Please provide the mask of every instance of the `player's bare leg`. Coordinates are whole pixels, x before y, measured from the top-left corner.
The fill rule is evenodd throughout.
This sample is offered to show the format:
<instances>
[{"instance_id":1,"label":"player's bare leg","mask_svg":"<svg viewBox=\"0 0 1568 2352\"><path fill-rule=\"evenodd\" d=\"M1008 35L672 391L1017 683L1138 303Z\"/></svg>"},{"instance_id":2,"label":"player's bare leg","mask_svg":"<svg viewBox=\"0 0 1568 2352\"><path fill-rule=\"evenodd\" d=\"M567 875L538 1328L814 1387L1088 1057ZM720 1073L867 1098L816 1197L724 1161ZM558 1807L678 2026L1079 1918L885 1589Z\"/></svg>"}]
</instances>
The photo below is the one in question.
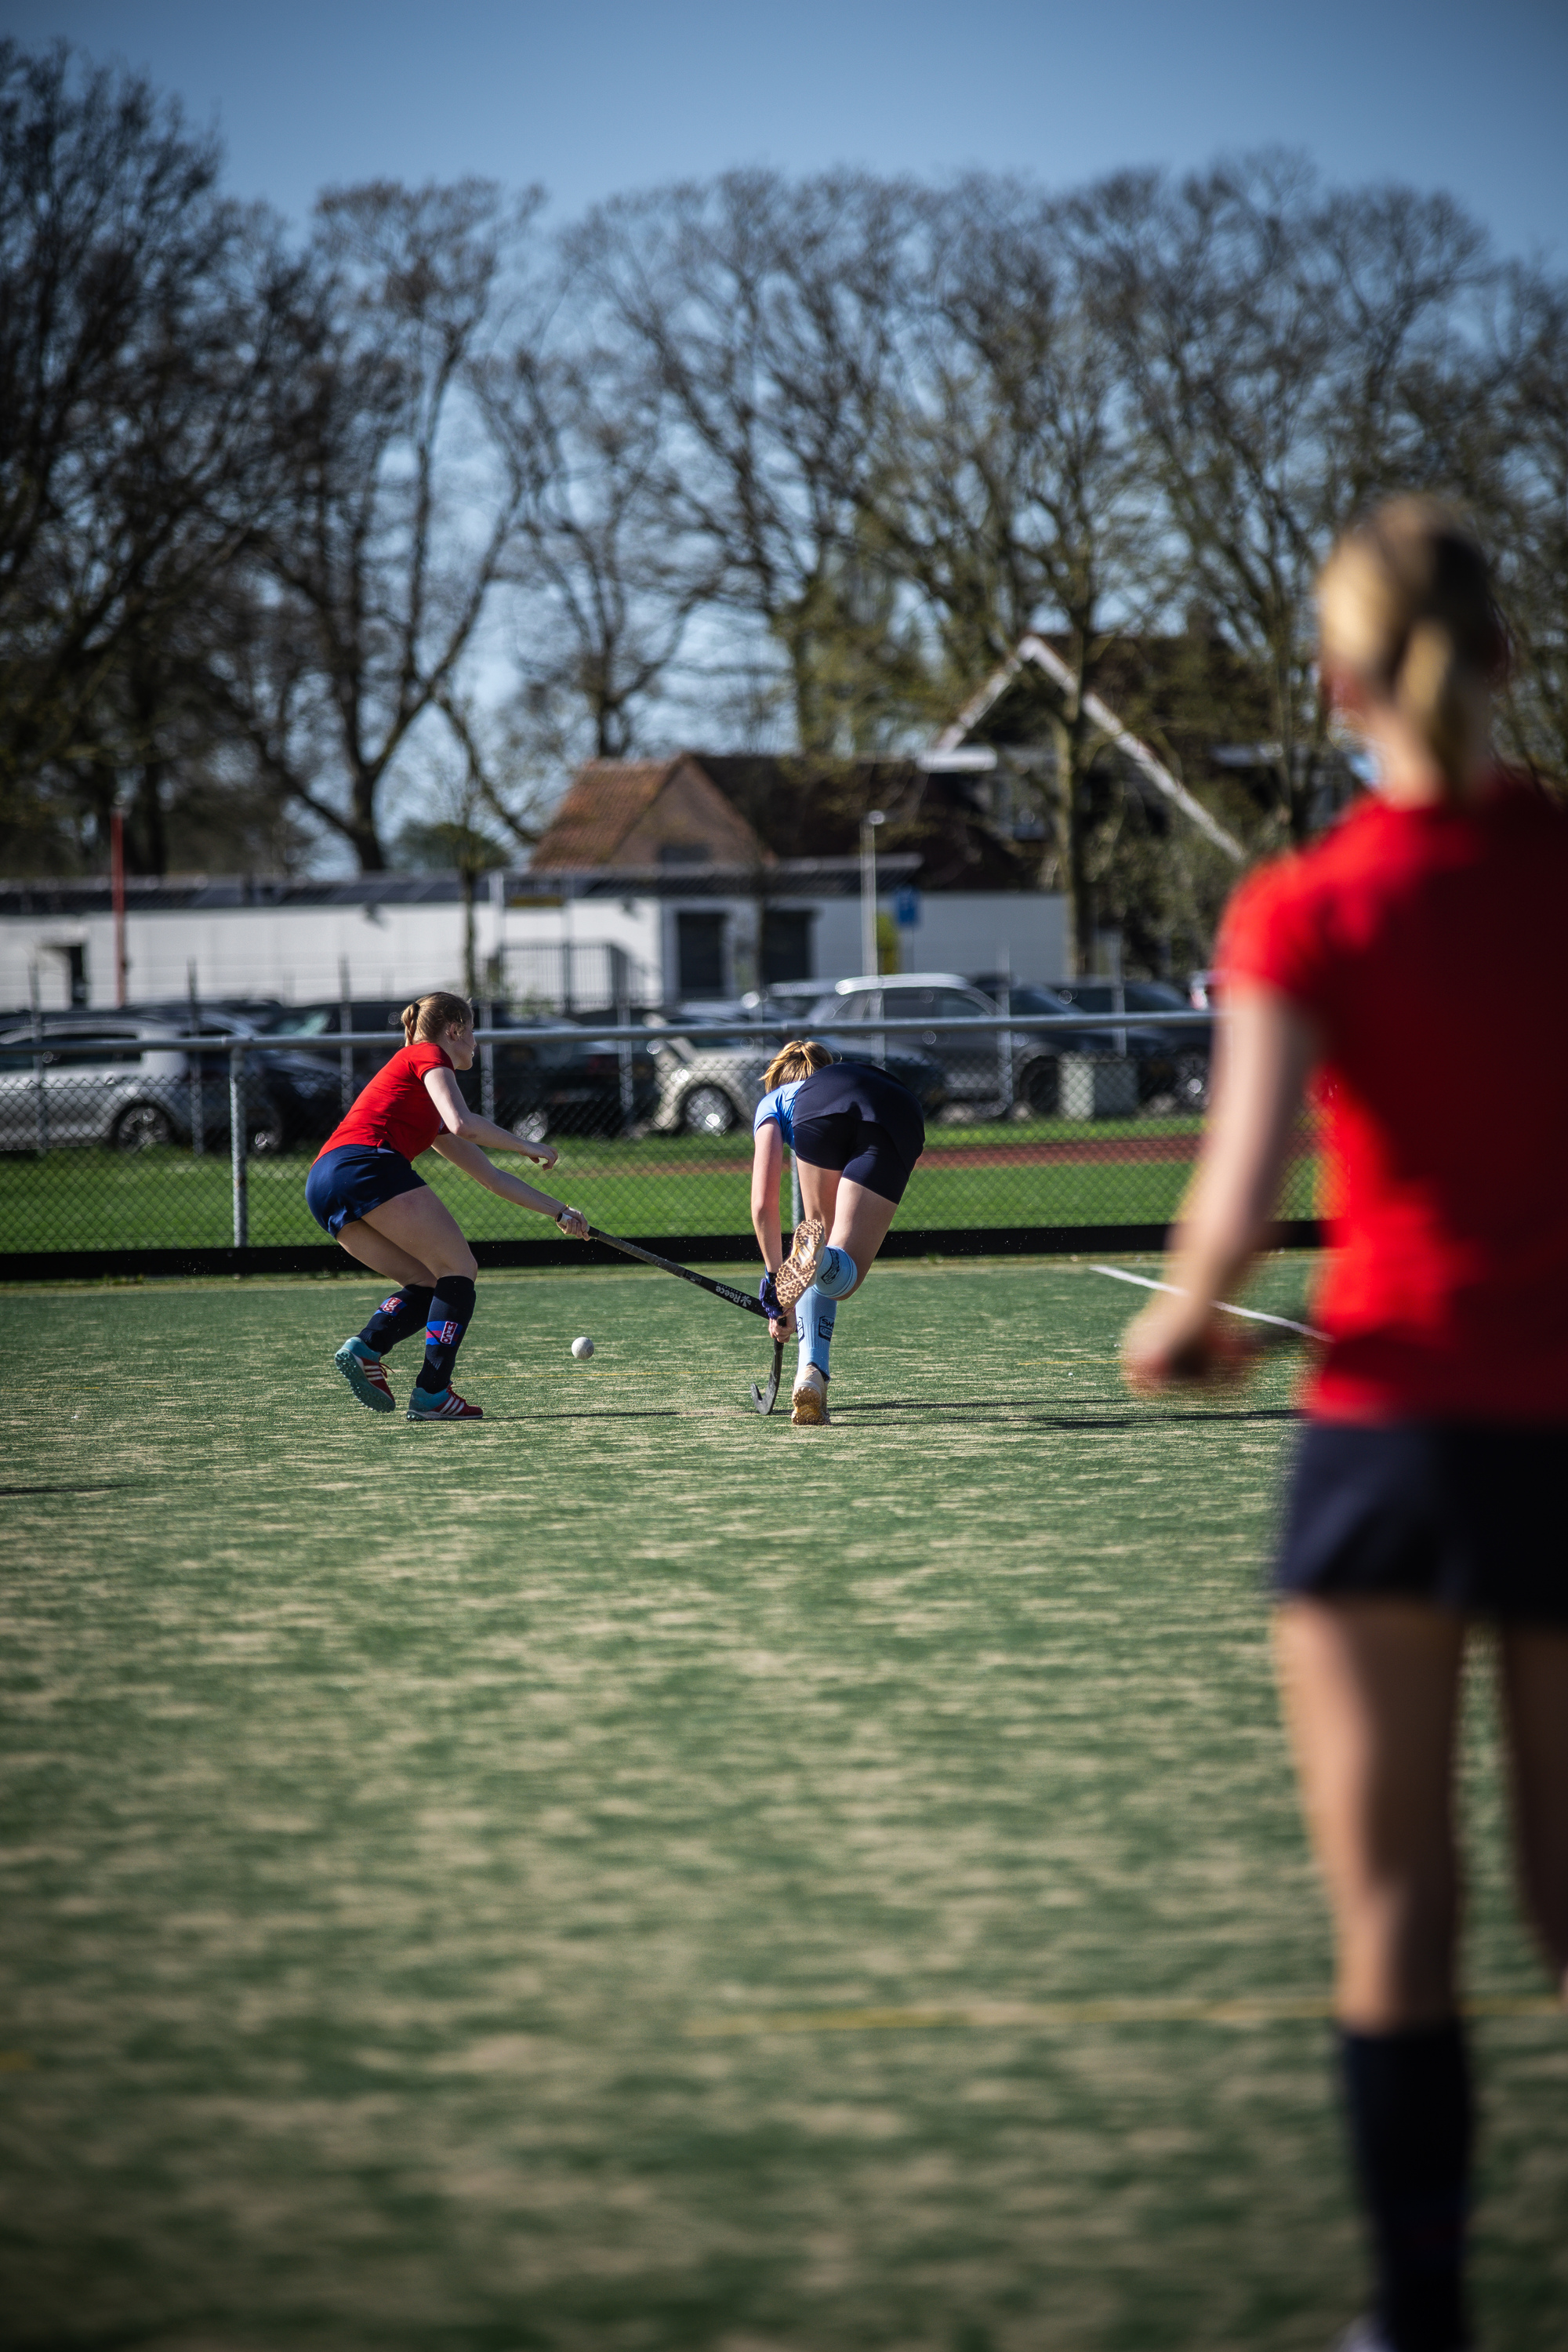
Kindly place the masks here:
<instances>
[{"instance_id":1,"label":"player's bare leg","mask_svg":"<svg viewBox=\"0 0 1568 2352\"><path fill-rule=\"evenodd\" d=\"M889 1230L898 1204L841 1175L838 1171L798 1163L803 1208L805 1217L820 1219L826 1232L826 1247L840 1250L852 1260L856 1269L855 1280L837 1296L852 1297L864 1281Z\"/></svg>"},{"instance_id":2,"label":"player's bare leg","mask_svg":"<svg viewBox=\"0 0 1568 2352\"><path fill-rule=\"evenodd\" d=\"M388 1254L421 1268L419 1279L430 1294L426 1357L408 1403L408 1420L482 1419L478 1407L470 1406L451 1388L450 1377L458 1349L474 1312L477 1262L452 1214L434 1192L424 1187L378 1204L351 1231L364 1254L374 1245L385 1271ZM363 1239L366 1227L374 1236L374 1244Z\"/></svg>"},{"instance_id":3,"label":"player's bare leg","mask_svg":"<svg viewBox=\"0 0 1568 2352\"><path fill-rule=\"evenodd\" d=\"M1463 2273L1474 2115L1465 2037L1457 2011L1455 1968L1459 1881L1454 1831L1454 1760L1466 1623L1456 1613L1426 1604L1372 1596L1362 1599L1290 1599L1276 1611L1276 1651L1305 1810L1335 1918L1342 2084L1375 2256L1377 2323L1367 2341L1459 2346L1468 2340Z\"/></svg>"}]
</instances>

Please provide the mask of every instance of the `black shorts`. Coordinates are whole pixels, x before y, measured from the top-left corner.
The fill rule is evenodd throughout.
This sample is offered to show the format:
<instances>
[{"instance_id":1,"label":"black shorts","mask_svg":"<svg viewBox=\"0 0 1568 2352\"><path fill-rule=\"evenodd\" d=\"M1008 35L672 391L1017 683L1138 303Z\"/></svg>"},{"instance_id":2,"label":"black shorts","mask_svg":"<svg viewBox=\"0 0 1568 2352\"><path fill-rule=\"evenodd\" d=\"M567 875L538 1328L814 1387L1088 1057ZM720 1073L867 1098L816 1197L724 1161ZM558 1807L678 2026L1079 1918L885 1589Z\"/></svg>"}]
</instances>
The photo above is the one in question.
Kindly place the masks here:
<instances>
[{"instance_id":1,"label":"black shorts","mask_svg":"<svg viewBox=\"0 0 1568 2352\"><path fill-rule=\"evenodd\" d=\"M1478 1617L1525 1623L1568 1624L1568 1428L1474 1423L1417 1423L1374 1426L1317 1422L1303 1431L1286 1489L1283 1529L1273 1578L1279 1593L1322 1597L1374 1596L1413 1599Z\"/></svg>"},{"instance_id":2,"label":"black shorts","mask_svg":"<svg viewBox=\"0 0 1568 2352\"><path fill-rule=\"evenodd\" d=\"M340 1239L343 1223L362 1219L365 1213L399 1195L425 1186L406 1157L390 1149L346 1145L322 1154L312 1165L306 1181L306 1202L314 1219L335 1239Z\"/></svg>"},{"instance_id":3,"label":"black shorts","mask_svg":"<svg viewBox=\"0 0 1568 2352\"><path fill-rule=\"evenodd\" d=\"M805 1078L794 1097L791 1114L794 1151L805 1164L837 1171L851 1181L895 1203L900 1200L924 1144L924 1124L920 1104L909 1089L873 1065L837 1063Z\"/></svg>"}]
</instances>

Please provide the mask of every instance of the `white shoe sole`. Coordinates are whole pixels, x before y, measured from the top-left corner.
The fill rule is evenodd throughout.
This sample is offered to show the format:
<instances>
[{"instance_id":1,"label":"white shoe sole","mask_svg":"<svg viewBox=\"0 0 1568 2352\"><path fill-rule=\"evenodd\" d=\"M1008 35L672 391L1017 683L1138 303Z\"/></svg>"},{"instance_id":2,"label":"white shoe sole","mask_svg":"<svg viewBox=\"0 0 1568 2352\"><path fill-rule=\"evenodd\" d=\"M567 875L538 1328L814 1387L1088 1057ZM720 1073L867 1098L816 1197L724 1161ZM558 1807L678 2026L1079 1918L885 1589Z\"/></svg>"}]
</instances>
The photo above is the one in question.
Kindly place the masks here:
<instances>
[{"instance_id":1,"label":"white shoe sole","mask_svg":"<svg viewBox=\"0 0 1568 2352\"><path fill-rule=\"evenodd\" d=\"M792 1393L792 1424L799 1427L831 1426L825 1389L807 1381Z\"/></svg>"}]
</instances>

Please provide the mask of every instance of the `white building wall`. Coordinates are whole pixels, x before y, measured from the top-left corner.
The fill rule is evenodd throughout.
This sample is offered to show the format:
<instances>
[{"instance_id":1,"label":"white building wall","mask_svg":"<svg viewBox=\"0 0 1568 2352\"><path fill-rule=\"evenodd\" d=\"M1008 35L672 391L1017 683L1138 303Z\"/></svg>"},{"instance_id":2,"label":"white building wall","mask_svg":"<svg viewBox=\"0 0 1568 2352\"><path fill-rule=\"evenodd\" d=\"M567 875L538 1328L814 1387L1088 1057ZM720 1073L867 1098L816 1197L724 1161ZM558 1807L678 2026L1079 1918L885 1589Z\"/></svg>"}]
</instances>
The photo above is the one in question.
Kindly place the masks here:
<instances>
[{"instance_id":1,"label":"white building wall","mask_svg":"<svg viewBox=\"0 0 1568 2352\"><path fill-rule=\"evenodd\" d=\"M342 964L347 963L352 993L370 996L460 984L463 966L463 908L454 904L435 906L242 908L127 913L127 996L135 1003L184 996L194 961L199 992L205 996L274 996L293 1001L337 997ZM79 918L10 917L0 919L0 1003L14 1007L27 1003L35 962L46 1010L68 1004L68 965L59 950L84 945L89 1003L96 1007L114 1004L113 918L106 912ZM479 912L481 951L490 910Z\"/></svg>"},{"instance_id":2,"label":"white building wall","mask_svg":"<svg viewBox=\"0 0 1568 2352\"><path fill-rule=\"evenodd\" d=\"M1066 899L1052 893L954 893L916 894L917 922L910 926L898 925L899 967L903 971L944 971L962 975L1008 970L1016 980L1049 984L1066 978ZM847 915L831 928L833 950L849 960L824 977L840 978L859 975L861 954L858 900L840 901ZM879 899L879 913L895 917L898 901L891 897Z\"/></svg>"},{"instance_id":3,"label":"white building wall","mask_svg":"<svg viewBox=\"0 0 1568 2352\"><path fill-rule=\"evenodd\" d=\"M194 962L199 992L206 997L271 996L291 1001L336 998L344 964L353 996L390 996L462 984L464 910L457 901L438 904L174 909L127 915L128 996L133 1003L181 997ZM531 899L515 882L511 904L483 895L476 907L476 953L481 972L499 951L509 990L548 985L564 943L583 950L616 947L629 962L635 997L647 1003L673 1000L678 992L677 920L681 908L726 914L726 985L736 995L757 983L759 908L752 898ZM915 925L898 929L901 970L995 971L1005 961L1017 978L1048 982L1064 976L1065 923L1062 899L1039 894L921 894ZM79 918L0 917L0 1008L26 1005L35 966L46 1011L68 1004L68 948L84 947L89 1003L97 1008L114 1003L112 919L107 911ZM813 909L813 977L831 982L860 971L860 901L856 897L802 897L774 903ZM605 964L584 958L583 987L590 995ZM879 900L882 914L896 911L891 894Z\"/></svg>"}]
</instances>

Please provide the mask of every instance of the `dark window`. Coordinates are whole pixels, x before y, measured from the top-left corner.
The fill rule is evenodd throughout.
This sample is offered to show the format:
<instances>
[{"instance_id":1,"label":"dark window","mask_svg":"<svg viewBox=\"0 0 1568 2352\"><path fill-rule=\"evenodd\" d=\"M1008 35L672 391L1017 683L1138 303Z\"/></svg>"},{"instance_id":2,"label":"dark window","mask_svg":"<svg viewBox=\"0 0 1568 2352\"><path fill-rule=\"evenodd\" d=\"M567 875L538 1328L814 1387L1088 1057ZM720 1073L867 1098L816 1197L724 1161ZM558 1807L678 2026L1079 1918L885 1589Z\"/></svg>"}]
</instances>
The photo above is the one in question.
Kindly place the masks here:
<instances>
[{"instance_id":1,"label":"dark window","mask_svg":"<svg viewBox=\"0 0 1568 2352\"><path fill-rule=\"evenodd\" d=\"M85 1007L89 1000L86 963L86 950L83 944L73 944L51 949L65 962L68 978L68 1001L72 1007Z\"/></svg>"},{"instance_id":2,"label":"dark window","mask_svg":"<svg viewBox=\"0 0 1568 2352\"><path fill-rule=\"evenodd\" d=\"M762 939L762 979L764 986L773 986L812 978L812 911L768 908L763 910Z\"/></svg>"},{"instance_id":3,"label":"dark window","mask_svg":"<svg viewBox=\"0 0 1568 2352\"><path fill-rule=\"evenodd\" d=\"M658 863L661 867L704 866L713 861L710 845L704 842L666 843L659 845Z\"/></svg>"},{"instance_id":4,"label":"dark window","mask_svg":"<svg viewBox=\"0 0 1568 2352\"><path fill-rule=\"evenodd\" d=\"M724 992L724 914L679 911L677 915L679 991L681 999L721 996Z\"/></svg>"}]
</instances>

